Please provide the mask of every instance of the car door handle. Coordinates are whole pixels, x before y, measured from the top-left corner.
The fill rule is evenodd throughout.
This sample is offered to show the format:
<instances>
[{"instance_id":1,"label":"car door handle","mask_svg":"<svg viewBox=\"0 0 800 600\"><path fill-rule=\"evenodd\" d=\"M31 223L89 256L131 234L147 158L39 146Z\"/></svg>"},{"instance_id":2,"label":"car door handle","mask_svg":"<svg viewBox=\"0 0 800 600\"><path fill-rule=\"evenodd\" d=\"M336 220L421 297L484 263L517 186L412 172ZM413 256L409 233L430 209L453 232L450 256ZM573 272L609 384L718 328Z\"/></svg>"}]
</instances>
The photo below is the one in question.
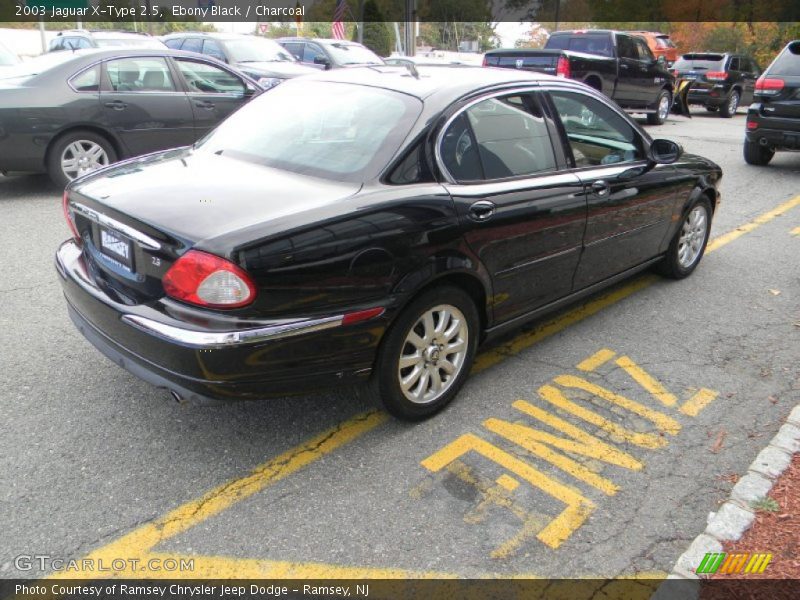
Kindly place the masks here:
<instances>
[{"instance_id":1,"label":"car door handle","mask_svg":"<svg viewBox=\"0 0 800 600\"><path fill-rule=\"evenodd\" d=\"M215 108L215 104L213 102L207 101L195 101L195 106L206 109L210 110Z\"/></svg>"},{"instance_id":2,"label":"car door handle","mask_svg":"<svg viewBox=\"0 0 800 600\"><path fill-rule=\"evenodd\" d=\"M622 69L628 69L629 67L628 65L624 63L620 63L619 67Z\"/></svg>"},{"instance_id":3,"label":"car door handle","mask_svg":"<svg viewBox=\"0 0 800 600\"><path fill-rule=\"evenodd\" d=\"M472 204L469 209L469 216L475 220L480 221L488 220L494 213L497 205L489 201L483 200Z\"/></svg>"},{"instance_id":4,"label":"car door handle","mask_svg":"<svg viewBox=\"0 0 800 600\"><path fill-rule=\"evenodd\" d=\"M608 196L610 191L610 187L608 182L603 180L599 180L591 183L591 189L594 194L599 197L603 197Z\"/></svg>"},{"instance_id":5,"label":"car door handle","mask_svg":"<svg viewBox=\"0 0 800 600\"><path fill-rule=\"evenodd\" d=\"M105 102L105 106L112 109L120 111L125 109L128 105L124 102L117 100L113 101Z\"/></svg>"}]
</instances>

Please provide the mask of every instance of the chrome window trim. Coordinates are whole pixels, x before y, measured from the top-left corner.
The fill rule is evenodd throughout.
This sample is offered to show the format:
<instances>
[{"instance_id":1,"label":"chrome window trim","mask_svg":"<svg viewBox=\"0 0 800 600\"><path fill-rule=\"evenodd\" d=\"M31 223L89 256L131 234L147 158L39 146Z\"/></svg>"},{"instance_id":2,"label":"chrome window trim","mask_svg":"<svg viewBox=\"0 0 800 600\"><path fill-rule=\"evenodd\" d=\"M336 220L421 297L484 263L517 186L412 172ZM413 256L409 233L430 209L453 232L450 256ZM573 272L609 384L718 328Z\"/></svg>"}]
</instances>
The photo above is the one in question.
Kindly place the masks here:
<instances>
[{"instance_id":1,"label":"chrome window trim","mask_svg":"<svg viewBox=\"0 0 800 600\"><path fill-rule=\"evenodd\" d=\"M258 328L233 331L202 331L186 329L169 325L137 315L125 314L120 318L123 322L144 332L153 335L187 346L201 348L209 348L228 347L261 342L291 337L338 327L342 325L343 315L312 319L305 319L293 322L277 324Z\"/></svg>"},{"instance_id":2,"label":"chrome window trim","mask_svg":"<svg viewBox=\"0 0 800 600\"><path fill-rule=\"evenodd\" d=\"M77 202L70 202L68 206L73 210L81 214L87 218L99 224L114 230L136 241L143 246L149 249L158 250L161 248L161 244L157 241L133 228L106 215Z\"/></svg>"},{"instance_id":3,"label":"chrome window trim","mask_svg":"<svg viewBox=\"0 0 800 600\"><path fill-rule=\"evenodd\" d=\"M442 156L441 148L445 134L454 121L463 113L468 110L473 106L479 103L496 97L518 93L525 93L538 91L542 89L541 84L525 84L521 87L511 87L489 93L481 96L470 101L449 117L438 133L436 139L434 149L434 153L437 165L449 184L470 185L493 182L498 180L481 179L464 182L460 182L454 178L445 165ZM515 176L514 179L534 177L545 174L552 173L559 169L555 169L527 175Z\"/></svg>"}]
</instances>

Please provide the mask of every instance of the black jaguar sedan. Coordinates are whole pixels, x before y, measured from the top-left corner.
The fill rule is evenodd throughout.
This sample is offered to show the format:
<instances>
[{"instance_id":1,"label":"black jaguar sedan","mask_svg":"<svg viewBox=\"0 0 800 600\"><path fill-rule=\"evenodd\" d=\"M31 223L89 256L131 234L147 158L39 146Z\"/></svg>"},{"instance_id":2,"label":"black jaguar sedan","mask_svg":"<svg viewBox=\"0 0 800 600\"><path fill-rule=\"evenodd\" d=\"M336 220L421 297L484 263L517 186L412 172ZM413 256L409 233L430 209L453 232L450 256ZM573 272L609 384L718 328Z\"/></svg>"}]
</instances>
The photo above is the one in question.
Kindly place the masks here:
<instances>
[{"instance_id":1,"label":"black jaguar sedan","mask_svg":"<svg viewBox=\"0 0 800 600\"><path fill-rule=\"evenodd\" d=\"M407 68L386 66L328 71L285 83L253 100L194 146L129 160L75 180L64 193L64 211L74 236L58 249L56 260L71 317L81 332L105 355L143 379L185 400L259 398L367 380L391 414L416 420L431 415L452 400L466 380L478 346L484 340L653 265L672 279L688 276L701 261L719 196L720 167L665 140L654 140L607 98L581 83L518 71L438 67Z\"/></svg>"},{"instance_id":2,"label":"black jaguar sedan","mask_svg":"<svg viewBox=\"0 0 800 600\"><path fill-rule=\"evenodd\" d=\"M121 159L174 147L190 145L264 88L252 79L212 59L164 48L160 49L135 48L97 49L50 53L0 71L0 172L47 172L55 183L62 187L72 179Z\"/></svg>"}]
</instances>

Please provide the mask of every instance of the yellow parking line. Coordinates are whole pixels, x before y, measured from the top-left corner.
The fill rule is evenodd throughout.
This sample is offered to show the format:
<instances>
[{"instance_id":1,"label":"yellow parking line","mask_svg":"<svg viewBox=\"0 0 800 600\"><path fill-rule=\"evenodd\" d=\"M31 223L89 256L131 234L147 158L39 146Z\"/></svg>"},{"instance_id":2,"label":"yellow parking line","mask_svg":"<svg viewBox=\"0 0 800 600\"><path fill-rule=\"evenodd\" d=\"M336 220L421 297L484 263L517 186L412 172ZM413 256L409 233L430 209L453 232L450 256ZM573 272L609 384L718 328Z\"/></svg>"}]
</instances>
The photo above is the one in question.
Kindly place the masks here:
<instances>
[{"instance_id":1,"label":"yellow parking line","mask_svg":"<svg viewBox=\"0 0 800 600\"><path fill-rule=\"evenodd\" d=\"M287 451L257 467L247 476L224 483L196 499L179 506L160 518L141 526L120 538L89 554L86 558L111 564L114 559L122 557L137 557L145 554L162 541L170 538L221 512L332 452L386 421L388 417L384 412L370 412L357 416L334 427ZM56 573L55 578L71 577L86 577L85 572Z\"/></svg>"},{"instance_id":2,"label":"yellow parking line","mask_svg":"<svg viewBox=\"0 0 800 600\"><path fill-rule=\"evenodd\" d=\"M705 388L702 388L695 393L692 397L679 408L679 411L689 416L695 417L711 402L716 398L718 394L716 391Z\"/></svg>"},{"instance_id":3,"label":"yellow parking line","mask_svg":"<svg viewBox=\"0 0 800 600\"><path fill-rule=\"evenodd\" d=\"M762 214L755 219L713 240L707 245L706 252L711 252L752 231L762 225L787 212L800 204L800 195L763 214Z\"/></svg>"},{"instance_id":4,"label":"yellow parking line","mask_svg":"<svg viewBox=\"0 0 800 600\"><path fill-rule=\"evenodd\" d=\"M631 359L627 356L622 356L616 360L616 364L624 370L640 385L666 406L671 407L677 403L677 399L674 395L667 391L663 385Z\"/></svg>"},{"instance_id":5,"label":"yellow parking line","mask_svg":"<svg viewBox=\"0 0 800 600\"><path fill-rule=\"evenodd\" d=\"M595 370L604 364L615 356L616 352L607 348L604 348L595 353L595 354L580 362L576 367L580 370L590 372Z\"/></svg>"},{"instance_id":6,"label":"yellow parking line","mask_svg":"<svg viewBox=\"0 0 800 600\"><path fill-rule=\"evenodd\" d=\"M85 557L110 563L115 558L130 558L146 556L159 543L176 535L225 510L339 448L378 426L388 418L383 412L371 412L350 419L257 467L248 476L230 481L215 488L198 499L187 502L163 516L140 527L96 550ZM478 356L473 367L473 373L480 372L556 333L649 286L660 278L653 275L644 275L633 281L553 319L534 330L520 335L505 344ZM800 204L799 195L734 230L717 238L708 244L706 252L712 252L790 210ZM279 563L297 565L292 577L309 577L315 572L309 563ZM71 571L53 574L57 578L86 578L88 573ZM585 506L581 506L569 517L578 521L585 519ZM557 547L564 533L552 531L550 547Z\"/></svg>"}]
</instances>

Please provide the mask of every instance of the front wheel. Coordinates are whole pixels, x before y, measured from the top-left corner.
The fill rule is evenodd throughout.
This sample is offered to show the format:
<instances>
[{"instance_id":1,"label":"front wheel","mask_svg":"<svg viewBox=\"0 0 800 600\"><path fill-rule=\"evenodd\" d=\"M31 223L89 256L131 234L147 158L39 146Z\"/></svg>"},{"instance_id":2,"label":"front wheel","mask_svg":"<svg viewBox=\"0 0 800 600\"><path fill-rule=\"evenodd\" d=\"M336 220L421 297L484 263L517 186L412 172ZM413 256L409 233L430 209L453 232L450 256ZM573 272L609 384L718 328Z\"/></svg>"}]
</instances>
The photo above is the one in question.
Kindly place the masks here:
<instances>
[{"instance_id":1,"label":"front wheel","mask_svg":"<svg viewBox=\"0 0 800 600\"><path fill-rule=\"evenodd\" d=\"M468 375L475 355L479 333L479 316L474 302L468 294L459 288L444 285L425 292L405 309L387 334L378 356L374 378L374 383L385 407L392 415L405 420L421 420L439 411L455 397Z\"/></svg>"},{"instance_id":2,"label":"front wheel","mask_svg":"<svg viewBox=\"0 0 800 600\"><path fill-rule=\"evenodd\" d=\"M661 125L667 120L672 104L672 97L669 91L665 90L662 90L656 102L656 111L652 113L647 113L647 123L651 125Z\"/></svg>"},{"instance_id":3,"label":"front wheel","mask_svg":"<svg viewBox=\"0 0 800 600\"><path fill-rule=\"evenodd\" d=\"M675 235L662 261L657 265L657 269L661 274L674 279L683 279L692 273L699 263L704 253L710 233L712 213L710 201L704 196L693 203L685 215L681 226Z\"/></svg>"}]
</instances>

